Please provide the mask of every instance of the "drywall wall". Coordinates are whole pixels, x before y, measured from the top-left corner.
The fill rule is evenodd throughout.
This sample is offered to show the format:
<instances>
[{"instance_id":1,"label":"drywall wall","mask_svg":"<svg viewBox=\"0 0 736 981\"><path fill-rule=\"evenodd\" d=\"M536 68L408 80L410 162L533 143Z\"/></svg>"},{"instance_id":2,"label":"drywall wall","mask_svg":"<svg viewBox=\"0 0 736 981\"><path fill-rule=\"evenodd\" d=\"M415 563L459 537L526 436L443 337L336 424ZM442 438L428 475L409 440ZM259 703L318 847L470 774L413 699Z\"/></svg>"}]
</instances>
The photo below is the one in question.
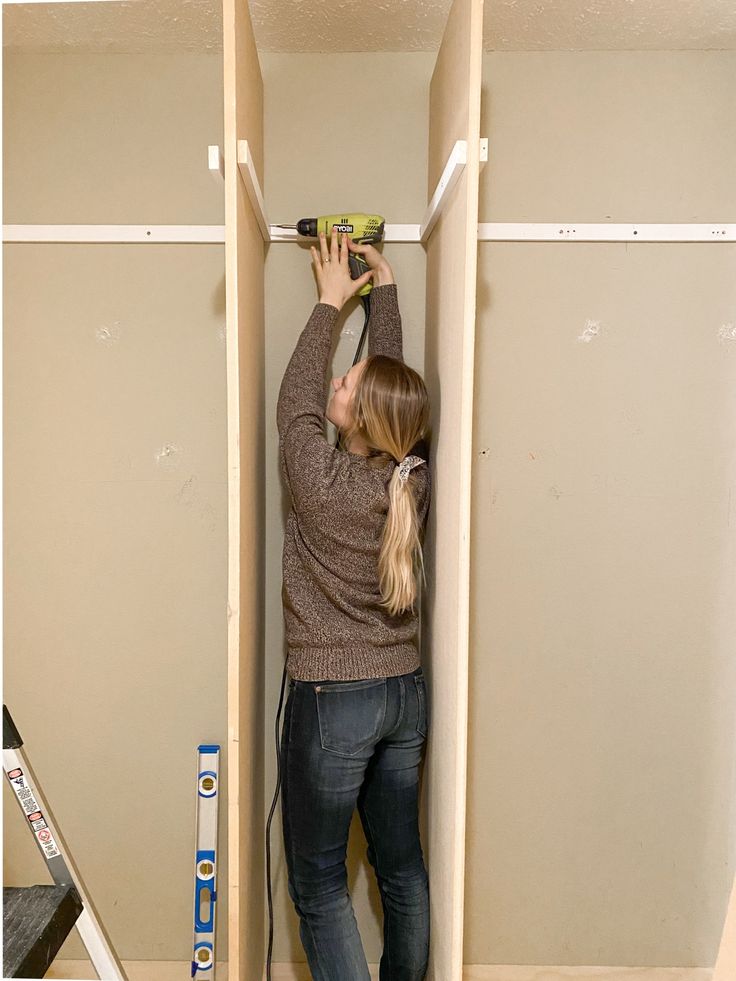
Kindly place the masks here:
<instances>
[{"instance_id":1,"label":"drywall wall","mask_svg":"<svg viewBox=\"0 0 736 981\"><path fill-rule=\"evenodd\" d=\"M465 963L709 964L714 956L731 880L733 621L728 605L734 580L732 485L734 246L484 244L480 245L474 440L469 780L465 923ZM194 746L201 738L226 741L226 524L223 254L221 247L13 246L5 248L5 695L73 848L124 958L189 959ZM519 53L486 55L482 134L491 137L489 160L481 174L480 220L698 220L733 218L733 53ZM5 54L5 222L222 222L222 191L205 171L204 146L222 141L221 60L214 56L15 56ZM273 222L343 208L380 211L392 223L419 221L425 205L427 100L434 53L408 55L261 55L266 102L264 194ZM276 459L275 404L281 375L316 296L307 249L272 244L266 262L267 574L266 806L277 778L273 726L283 663L280 586L283 501ZM387 244L400 290L408 362L422 369L425 253L421 245ZM349 880L369 962L380 956L380 905L356 817L349 850ZM304 959L286 883L277 816L272 827L276 916L274 961ZM6 793L6 883L42 881L43 865ZM339 373L351 363L363 319L357 306L347 319L334 364ZM120 329L134 345L114 371L107 355ZM323 105L331 97L342 143L330 143ZM370 101L355 108L354 79L369 79ZM84 745L84 793L72 782ZM106 807L90 833L90 803ZM75 937L61 955L83 956ZM226 947L222 906L217 944ZM527 470L547 458L542 478Z\"/></svg>"},{"instance_id":2,"label":"drywall wall","mask_svg":"<svg viewBox=\"0 0 736 981\"><path fill-rule=\"evenodd\" d=\"M217 245L23 245L4 247L4 696L25 741L25 748L121 959L188 960L191 956L196 745L226 740L226 621L227 534L224 247ZM220 55L20 55L4 52L4 219L6 223L223 223L223 192L207 171L207 144L222 143L222 60ZM4 878L8 886L50 882L43 861L6 786ZM219 951L227 950L225 808L221 808ZM84 958L84 949L75 931L59 951L62 958Z\"/></svg>"},{"instance_id":3,"label":"drywall wall","mask_svg":"<svg viewBox=\"0 0 736 981\"><path fill-rule=\"evenodd\" d=\"M712 966L734 872L734 704L736 465L733 449L736 408L736 245L483 243L479 247L473 478L469 767L464 959L466 963ZM733 52L522 52L485 54L481 134L490 136L489 161L481 174L480 221L614 220L647 222L736 220L732 161L736 153L736 58Z\"/></svg>"}]
</instances>

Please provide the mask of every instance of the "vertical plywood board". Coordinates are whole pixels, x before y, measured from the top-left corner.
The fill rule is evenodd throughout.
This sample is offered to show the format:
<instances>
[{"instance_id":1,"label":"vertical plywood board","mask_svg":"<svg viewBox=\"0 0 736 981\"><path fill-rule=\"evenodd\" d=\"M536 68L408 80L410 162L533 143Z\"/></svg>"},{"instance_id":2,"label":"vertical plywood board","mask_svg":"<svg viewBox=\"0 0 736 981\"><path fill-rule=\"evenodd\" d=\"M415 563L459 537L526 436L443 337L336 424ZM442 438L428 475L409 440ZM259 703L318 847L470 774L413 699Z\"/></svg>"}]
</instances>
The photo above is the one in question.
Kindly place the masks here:
<instances>
[{"instance_id":1,"label":"vertical plywood board","mask_svg":"<svg viewBox=\"0 0 736 981\"><path fill-rule=\"evenodd\" d=\"M729 903L726 912L723 931L711 981L729 981L736 976L736 880L735 878L731 891Z\"/></svg>"},{"instance_id":2,"label":"vertical plywood board","mask_svg":"<svg viewBox=\"0 0 736 981\"><path fill-rule=\"evenodd\" d=\"M424 651L430 680L431 724L423 787L427 809L432 938L429 977L435 981L459 981L462 977L468 678L470 484L471 474L473 373L477 245L480 103L483 0L454 0L430 86L428 197L432 194L456 139L468 140L468 162L427 244L427 276L425 376L432 404L432 456L433 498L426 535L427 587L423 609Z\"/></svg>"},{"instance_id":3,"label":"vertical plywood board","mask_svg":"<svg viewBox=\"0 0 736 981\"><path fill-rule=\"evenodd\" d=\"M264 492L264 271L265 245L237 166L237 140L247 140L252 151L259 181L263 189L263 85L247 0L223 0L225 212L226 234L226 310L228 453L228 774L227 787L229 863L228 867L229 981L261 981L265 949L264 938L263 763L263 648Z\"/></svg>"}]
</instances>

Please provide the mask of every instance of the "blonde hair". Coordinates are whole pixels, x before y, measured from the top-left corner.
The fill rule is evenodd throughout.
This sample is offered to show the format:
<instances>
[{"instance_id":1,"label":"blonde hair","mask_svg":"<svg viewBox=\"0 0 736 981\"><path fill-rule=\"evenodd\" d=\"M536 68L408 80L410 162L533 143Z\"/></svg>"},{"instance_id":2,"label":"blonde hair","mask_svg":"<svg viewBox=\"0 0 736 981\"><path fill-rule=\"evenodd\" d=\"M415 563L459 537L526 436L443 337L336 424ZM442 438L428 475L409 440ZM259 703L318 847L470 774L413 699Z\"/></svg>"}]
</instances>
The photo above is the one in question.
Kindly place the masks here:
<instances>
[{"instance_id":1,"label":"blonde hair","mask_svg":"<svg viewBox=\"0 0 736 981\"><path fill-rule=\"evenodd\" d=\"M413 468L405 481L400 479L398 464L427 433L429 426L429 401L426 386L421 376L401 360L384 355L372 355L367 358L351 398L351 422L340 431L347 445L354 436L360 437L369 448L369 458L384 466L390 457L397 463L388 484L389 506L382 536L378 565L382 605L393 616L408 608L413 610L417 592L415 576L420 567L424 579L422 545L424 529L419 526L415 492L416 480Z\"/></svg>"}]
</instances>

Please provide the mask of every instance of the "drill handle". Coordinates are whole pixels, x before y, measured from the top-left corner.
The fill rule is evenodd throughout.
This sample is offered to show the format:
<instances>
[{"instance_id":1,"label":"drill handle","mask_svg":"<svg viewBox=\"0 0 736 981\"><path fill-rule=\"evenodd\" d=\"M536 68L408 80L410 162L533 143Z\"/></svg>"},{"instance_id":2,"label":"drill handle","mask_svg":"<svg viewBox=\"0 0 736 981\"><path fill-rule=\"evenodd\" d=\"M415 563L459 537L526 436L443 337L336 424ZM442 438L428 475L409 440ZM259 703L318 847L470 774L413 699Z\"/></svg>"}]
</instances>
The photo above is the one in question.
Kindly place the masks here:
<instances>
[{"instance_id":1,"label":"drill handle","mask_svg":"<svg viewBox=\"0 0 736 981\"><path fill-rule=\"evenodd\" d=\"M349 253L348 258L348 263L351 276L352 279L357 279L371 268L361 255L353 253ZM357 293L358 296L365 296L372 290L372 281L368 281Z\"/></svg>"}]
</instances>

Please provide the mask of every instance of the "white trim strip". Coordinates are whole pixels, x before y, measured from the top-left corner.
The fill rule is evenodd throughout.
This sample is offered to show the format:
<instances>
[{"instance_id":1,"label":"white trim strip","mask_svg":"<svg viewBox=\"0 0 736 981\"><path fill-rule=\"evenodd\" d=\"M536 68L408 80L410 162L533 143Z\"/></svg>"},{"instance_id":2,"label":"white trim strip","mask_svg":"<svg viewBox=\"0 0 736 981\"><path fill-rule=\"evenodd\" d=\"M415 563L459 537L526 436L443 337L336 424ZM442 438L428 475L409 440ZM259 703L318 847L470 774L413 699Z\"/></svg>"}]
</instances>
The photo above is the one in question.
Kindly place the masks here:
<instances>
[{"instance_id":1,"label":"white trim strip","mask_svg":"<svg viewBox=\"0 0 736 981\"><path fill-rule=\"evenodd\" d=\"M3 243L138 243L225 244L225 225L25 225L10 225L3 225Z\"/></svg>"},{"instance_id":2,"label":"white trim strip","mask_svg":"<svg viewBox=\"0 0 736 981\"><path fill-rule=\"evenodd\" d=\"M575 241L602 242L607 241L648 242L736 242L736 224L675 223L665 224L591 223L548 222L544 223L513 223L492 222L478 224L478 241Z\"/></svg>"},{"instance_id":3,"label":"white trim strip","mask_svg":"<svg viewBox=\"0 0 736 981\"><path fill-rule=\"evenodd\" d=\"M736 242L736 223L713 224L629 224L607 223L593 224L531 223L478 223L478 241L539 241L554 242L571 241L594 242ZM134 243L225 244L225 225L3 225L3 243L80 243L117 244ZM415 243L423 241L420 225L400 224L384 226L384 241ZM295 242L301 239L295 230L269 225L267 242Z\"/></svg>"}]
</instances>

